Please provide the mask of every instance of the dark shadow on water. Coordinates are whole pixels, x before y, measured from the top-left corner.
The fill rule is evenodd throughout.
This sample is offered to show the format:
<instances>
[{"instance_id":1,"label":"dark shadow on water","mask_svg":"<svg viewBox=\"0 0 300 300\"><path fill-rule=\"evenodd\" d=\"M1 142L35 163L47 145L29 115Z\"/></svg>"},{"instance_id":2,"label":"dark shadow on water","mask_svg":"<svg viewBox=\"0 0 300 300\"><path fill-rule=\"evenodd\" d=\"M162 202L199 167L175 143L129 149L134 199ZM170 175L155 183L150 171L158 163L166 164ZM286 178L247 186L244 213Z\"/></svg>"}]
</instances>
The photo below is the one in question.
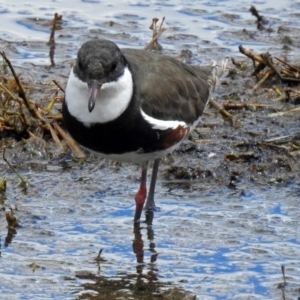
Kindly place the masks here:
<instances>
[{"instance_id":1,"label":"dark shadow on water","mask_svg":"<svg viewBox=\"0 0 300 300\"><path fill-rule=\"evenodd\" d=\"M82 284L83 288L89 292L84 292L76 299L95 299L99 300L126 299L129 297L132 299L144 300L149 299L185 299L189 300L196 299L196 296L191 294L176 287L170 282L161 282L159 279L159 270L156 263L159 254L155 251L154 229L150 226L138 224L133 228L133 241L132 248L136 258L135 272L124 274L124 272L118 274L112 277L106 277L100 274L100 264L98 259L98 273L82 272L76 275L77 278L90 281ZM145 245L147 245L146 250L151 252L150 261L146 262L144 259ZM142 230L147 230L147 240L143 240ZM102 259L103 263L106 260Z\"/></svg>"},{"instance_id":2,"label":"dark shadow on water","mask_svg":"<svg viewBox=\"0 0 300 300\"><path fill-rule=\"evenodd\" d=\"M7 232L7 234L5 238L4 246L7 247L11 244L14 237L16 236L17 232L15 229L9 226Z\"/></svg>"}]
</instances>

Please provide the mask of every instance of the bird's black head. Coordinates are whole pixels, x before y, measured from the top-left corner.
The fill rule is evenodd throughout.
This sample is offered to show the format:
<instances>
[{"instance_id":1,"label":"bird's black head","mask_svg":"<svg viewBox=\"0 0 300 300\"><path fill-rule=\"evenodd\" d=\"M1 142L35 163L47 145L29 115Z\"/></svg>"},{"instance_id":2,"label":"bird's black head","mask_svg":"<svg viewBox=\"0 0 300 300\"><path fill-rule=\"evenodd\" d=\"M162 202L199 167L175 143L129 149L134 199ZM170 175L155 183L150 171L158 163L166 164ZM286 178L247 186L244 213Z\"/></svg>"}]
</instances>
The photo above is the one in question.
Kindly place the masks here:
<instances>
[{"instance_id":1,"label":"bird's black head","mask_svg":"<svg viewBox=\"0 0 300 300\"><path fill-rule=\"evenodd\" d=\"M90 40L83 44L77 54L77 60L73 70L75 75L82 81L87 83L90 91L89 106L90 113L94 107L97 95L103 84L115 81L117 81L119 77L123 75L127 63L125 58L116 44L107 40Z\"/></svg>"}]
</instances>

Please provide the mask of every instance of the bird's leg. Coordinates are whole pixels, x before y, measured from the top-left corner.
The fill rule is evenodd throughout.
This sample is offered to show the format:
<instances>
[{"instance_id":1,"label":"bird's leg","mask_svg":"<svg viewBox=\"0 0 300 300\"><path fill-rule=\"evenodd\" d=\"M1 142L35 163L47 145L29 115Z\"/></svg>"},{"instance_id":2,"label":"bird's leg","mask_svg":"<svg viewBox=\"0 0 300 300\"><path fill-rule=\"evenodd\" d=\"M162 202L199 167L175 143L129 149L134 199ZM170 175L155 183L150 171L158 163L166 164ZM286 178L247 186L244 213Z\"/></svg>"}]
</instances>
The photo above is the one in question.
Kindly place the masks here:
<instances>
[{"instance_id":1,"label":"bird's leg","mask_svg":"<svg viewBox=\"0 0 300 300\"><path fill-rule=\"evenodd\" d=\"M140 187L138 191L135 196L136 208L135 212L134 221L136 223L140 221L140 219L143 208L147 193L146 181L147 177L147 172L148 162L146 162L142 164L142 170L140 183Z\"/></svg>"},{"instance_id":2,"label":"bird's leg","mask_svg":"<svg viewBox=\"0 0 300 300\"><path fill-rule=\"evenodd\" d=\"M152 221L153 221L155 205L154 198L155 186L158 172L160 160L160 158L154 160L152 175L151 180L150 187L146 203L145 208L146 222L148 225L152 225Z\"/></svg>"}]
</instances>

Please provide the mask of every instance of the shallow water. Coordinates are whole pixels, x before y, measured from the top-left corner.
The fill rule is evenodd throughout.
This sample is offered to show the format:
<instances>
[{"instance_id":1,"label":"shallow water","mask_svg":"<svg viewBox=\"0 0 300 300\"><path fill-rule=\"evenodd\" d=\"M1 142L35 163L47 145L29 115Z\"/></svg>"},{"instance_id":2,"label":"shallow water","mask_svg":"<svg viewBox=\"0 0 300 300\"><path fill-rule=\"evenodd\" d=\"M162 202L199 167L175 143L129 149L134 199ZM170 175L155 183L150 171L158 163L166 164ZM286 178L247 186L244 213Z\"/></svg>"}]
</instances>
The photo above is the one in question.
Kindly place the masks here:
<instances>
[{"instance_id":1,"label":"shallow water","mask_svg":"<svg viewBox=\"0 0 300 300\"><path fill-rule=\"evenodd\" d=\"M1 252L0 265L0 299L74 299L84 293L84 285L90 293L96 294L96 288L91 285L97 280L85 274L92 274L103 280L130 280L123 288L129 288L130 283L136 285L140 281L158 285L151 291L154 296L160 290L176 286L197 296L197 299L282 299L284 293L287 300L299 297L300 276L299 251L300 190L296 184L257 186L255 181L238 184L238 190L232 190L222 184L217 185L211 178L202 177L192 181L174 181L164 179L163 172L168 163L163 164L156 192L156 201L161 210L156 213L152 230L144 226L134 232L132 221L134 209L134 195L138 185L139 167L130 165L115 165L105 161L98 169L96 159L92 156L84 166L71 161L71 157L53 158L42 152L25 157L20 149L18 157L12 150L6 154L30 184L26 190L18 185L19 181L9 170L4 162L0 162L1 174L8 177L8 187L6 193L0 194L0 205L3 209L0 221ZM120 45L141 48L150 40L151 33L148 29L152 18L165 16L167 30L160 39L166 53L177 55L183 49L190 49L193 53L192 61L203 63L219 57L240 55L237 46L241 44L257 51L272 50L272 53L282 53L284 44L280 42L281 36L272 32L257 32L254 18L248 11L251 4L255 5L260 12L269 21L268 26L276 31L279 25L290 28L289 34L294 37L294 42L285 53L287 57L296 57L299 53L299 42L296 38L299 32L298 15L294 12L300 8L300 2L287 1L207 1L72 1L41 2L29 1L2 1L0 5L0 35L5 51L15 64L28 69L33 64L43 66L50 64L48 42L52 18L55 11L64 16L56 35L55 63L57 67L50 70L41 68L40 72L45 72L50 79L54 76L64 83L69 70L69 61L74 58L79 45L85 40L99 36L112 39ZM4 212L11 209L16 213L20 226L14 230L8 230ZM288 284L283 291L277 287L283 283L281 265L285 265ZM176 164L193 164L196 160L189 162L189 158L175 154ZM101 262L97 263L95 259L100 249L103 249ZM242 34L243 29L254 33L252 38ZM223 154L215 153L216 159L223 159ZM206 153L201 155L201 164L205 162ZM214 122L222 124L221 117ZM121 296L112 299L129 299Z\"/></svg>"}]
</instances>

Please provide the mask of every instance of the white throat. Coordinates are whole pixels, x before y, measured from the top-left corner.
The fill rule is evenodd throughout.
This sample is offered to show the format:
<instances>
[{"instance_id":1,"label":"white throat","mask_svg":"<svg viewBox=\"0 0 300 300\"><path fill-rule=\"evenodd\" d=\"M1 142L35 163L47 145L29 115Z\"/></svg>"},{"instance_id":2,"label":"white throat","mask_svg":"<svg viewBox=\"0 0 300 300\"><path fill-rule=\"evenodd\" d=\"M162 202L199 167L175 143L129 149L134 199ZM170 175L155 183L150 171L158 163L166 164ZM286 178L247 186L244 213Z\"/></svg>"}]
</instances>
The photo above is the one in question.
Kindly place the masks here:
<instances>
[{"instance_id":1,"label":"white throat","mask_svg":"<svg viewBox=\"0 0 300 300\"><path fill-rule=\"evenodd\" d=\"M113 120L119 117L125 110L128 106L131 100L133 91L133 82L131 73L127 67L126 67L122 76L117 81L103 84L100 90L96 100L95 106L92 112L89 112L88 108L89 92L87 83L84 82L74 75L73 68L70 73L65 93L65 100L70 114L82 122L88 127L95 123L105 123Z\"/></svg>"}]
</instances>

